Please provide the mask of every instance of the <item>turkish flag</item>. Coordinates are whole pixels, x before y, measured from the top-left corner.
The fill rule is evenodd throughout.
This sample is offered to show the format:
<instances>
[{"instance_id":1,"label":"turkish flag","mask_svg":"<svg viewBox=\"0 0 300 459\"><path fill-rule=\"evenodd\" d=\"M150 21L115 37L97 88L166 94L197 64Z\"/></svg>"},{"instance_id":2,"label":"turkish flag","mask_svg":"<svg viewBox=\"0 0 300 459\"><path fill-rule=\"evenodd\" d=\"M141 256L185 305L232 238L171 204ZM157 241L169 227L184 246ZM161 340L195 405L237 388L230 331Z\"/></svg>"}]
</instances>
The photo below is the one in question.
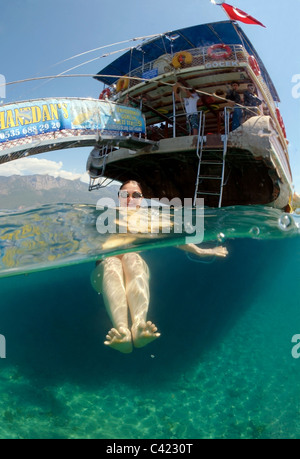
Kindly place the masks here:
<instances>
[{"instance_id":1,"label":"turkish flag","mask_svg":"<svg viewBox=\"0 0 300 459\"><path fill-rule=\"evenodd\" d=\"M225 11L228 15L231 20L238 21L248 24L252 24L261 25L259 26L265 27L262 23L243 11L230 5L226 3L222 3L221 5L224 9Z\"/></svg>"}]
</instances>

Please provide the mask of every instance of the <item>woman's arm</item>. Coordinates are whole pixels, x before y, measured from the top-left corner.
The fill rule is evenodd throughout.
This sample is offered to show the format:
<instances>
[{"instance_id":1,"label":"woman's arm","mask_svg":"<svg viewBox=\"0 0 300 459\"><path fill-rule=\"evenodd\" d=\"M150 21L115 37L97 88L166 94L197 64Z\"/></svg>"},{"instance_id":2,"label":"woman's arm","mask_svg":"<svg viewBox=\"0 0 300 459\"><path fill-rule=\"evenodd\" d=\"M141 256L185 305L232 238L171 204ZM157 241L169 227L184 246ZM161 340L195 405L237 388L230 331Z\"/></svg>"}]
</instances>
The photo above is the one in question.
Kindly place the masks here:
<instances>
[{"instance_id":1,"label":"woman's arm","mask_svg":"<svg viewBox=\"0 0 300 459\"><path fill-rule=\"evenodd\" d=\"M228 251L226 247L221 246L213 248L203 249L199 247L194 244L190 243L185 245L178 246L176 247L180 249L196 255L205 257L206 256L211 256L213 255L221 257L226 257L228 253Z\"/></svg>"}]
</instances>

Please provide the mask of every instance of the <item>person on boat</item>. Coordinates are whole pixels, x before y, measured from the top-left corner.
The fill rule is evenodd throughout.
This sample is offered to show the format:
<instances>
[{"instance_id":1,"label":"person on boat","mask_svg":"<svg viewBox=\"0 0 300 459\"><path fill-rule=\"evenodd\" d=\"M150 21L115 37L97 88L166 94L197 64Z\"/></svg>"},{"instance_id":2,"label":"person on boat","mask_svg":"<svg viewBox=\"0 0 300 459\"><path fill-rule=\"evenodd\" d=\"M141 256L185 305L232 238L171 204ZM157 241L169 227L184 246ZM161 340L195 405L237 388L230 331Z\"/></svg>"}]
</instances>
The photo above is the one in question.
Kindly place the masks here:
<instances>
[{"instance_id":1,"label":"person on boat","mask_svg":"<svg viewBox=\"0 0 300 459\"><path fill-rule=\"evenodd\" d=\"M182 80L173 86L173 90L175 95L175 100L180 102L184 104L186 114L187 118L187 127L190 135L198 135L199 124L198 105L202 105L201 97L198 94L194 88L188 88L186 83ZM183 92L183 97L181 96Z\"/></svg>"},{"instance_id":2,"label":"person on boat","mask_svg":"<svg viewBox=\"0 0 300 459\"><path fill-rule=\"evenodd\" d=\"M243 92L245 111L245 120L248 119L253 116L257 115L259 112L258 108L262 103L262 101L258 98L254 84L250 83L247 85L247 89Z\"/></svg>"},{"instance_id":3,"label":"person on boat","mask_svg":"<svg viewBox=\"0 0 300 459\"><path fill-rule=\"evenodd\" d=\"M96 263L96 267L92 275L92 285L98 293L102 293L105 306L113 326L106 336L104 344L123 353L130 353L134 347L140 348L157 339L160 335L155 324L147 320L150 298L149 281L150 275L148 265L138 253L126 253L120 255L106 258ZM137 181L130 180L122 184L119 191L119 199L120 207L127 207L131 210L139 210L143 196L141 185ZM225 257L228 253L226 247L217 247L210 249L202 249L193 244L189 244L177 247L200 256L214 256ZM129 330L128 317L129 308L132 324Z\"/></svg>"},{"instance_id":4,"label":"person on boat","mask_svg":"<svg viewBox=\"0 0 300 459\"><path fill-rule=\"evenodd\" d=\"M233 102L232 127L232 131L238 128L241 124L243 113L243 111L241 105L242 102L241 97L238 91L239 85L238 81L233 81L231 84L231 89L228 90L226 94L226 99L231 101Z\"/></svg>"}]
</instances>

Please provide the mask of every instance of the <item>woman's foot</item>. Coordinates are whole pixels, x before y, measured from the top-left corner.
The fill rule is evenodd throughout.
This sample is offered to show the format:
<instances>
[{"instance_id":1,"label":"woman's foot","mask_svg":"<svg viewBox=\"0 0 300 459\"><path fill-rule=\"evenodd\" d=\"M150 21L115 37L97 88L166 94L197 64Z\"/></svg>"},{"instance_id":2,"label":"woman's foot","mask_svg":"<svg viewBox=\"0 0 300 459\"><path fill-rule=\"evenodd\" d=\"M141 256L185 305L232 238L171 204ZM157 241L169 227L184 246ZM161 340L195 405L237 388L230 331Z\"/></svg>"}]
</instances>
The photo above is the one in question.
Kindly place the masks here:
<instances>
[{"instance_id":1,"label":"woman's foot","mask_svg":"<svg viewBox=\"0 0 300 459\"><path fill-rule=\"evenodd\" d=\"M132 340L131 333L129 329L124 327L120 327L119 330L118 330L114 328L111 329L106 336L106 341L103 343L108 346L123 353L128 353L132 352Z\"/></svg>"},{"instance_id":2,"label":"woman's foot","mask_svg":"<svg viewBox=\"0 0 300 459\"><path fill-rule=\"evenodd\" d=\"M132 329L131 329L133 342L135 347L139 348L144 346L156 339L161 335L157 331L157 327L150 321L145 322L143 321L136 324L133 324Z\"/></svg>"}]
</instances>

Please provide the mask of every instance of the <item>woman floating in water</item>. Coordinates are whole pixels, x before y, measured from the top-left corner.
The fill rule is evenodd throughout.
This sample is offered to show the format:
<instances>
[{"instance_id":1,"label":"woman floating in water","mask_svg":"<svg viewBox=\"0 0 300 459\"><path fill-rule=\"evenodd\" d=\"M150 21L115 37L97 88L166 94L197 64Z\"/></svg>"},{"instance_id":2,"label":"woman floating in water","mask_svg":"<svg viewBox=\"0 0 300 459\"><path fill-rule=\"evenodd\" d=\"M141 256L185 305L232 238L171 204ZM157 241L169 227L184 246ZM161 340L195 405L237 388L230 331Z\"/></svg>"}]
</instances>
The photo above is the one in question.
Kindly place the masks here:
<instances>
[{"instance_id":1,"label":"woman floating in water","mask_svg":"<svg viewBox=\"0 0 300 459\"><path fill-rule=\"evenodd\" d=\"M146 263L138 253L128 253L106 258L98 264L92 276L92 282L95 289L102 293L105 305L113 326L106 336L104 344L123 353L130 353L134 347L139 348L144 346L161 336L156 327L151 321L147 321L147 317L150 299L149 284L149 269ZM140 184L135 181L128 181L121 186L119 192L120 206L139 210L143 196ZM219 247L213 249L201 249L193 244L178 247L201 256L214 255L223 257L227 255L227 248ZM131 329L129 329L128 318L128 307L130 312L132 322Z\"/></svg>"}]
</instances>

